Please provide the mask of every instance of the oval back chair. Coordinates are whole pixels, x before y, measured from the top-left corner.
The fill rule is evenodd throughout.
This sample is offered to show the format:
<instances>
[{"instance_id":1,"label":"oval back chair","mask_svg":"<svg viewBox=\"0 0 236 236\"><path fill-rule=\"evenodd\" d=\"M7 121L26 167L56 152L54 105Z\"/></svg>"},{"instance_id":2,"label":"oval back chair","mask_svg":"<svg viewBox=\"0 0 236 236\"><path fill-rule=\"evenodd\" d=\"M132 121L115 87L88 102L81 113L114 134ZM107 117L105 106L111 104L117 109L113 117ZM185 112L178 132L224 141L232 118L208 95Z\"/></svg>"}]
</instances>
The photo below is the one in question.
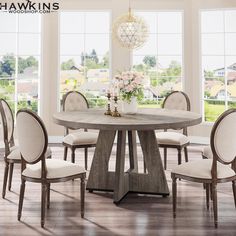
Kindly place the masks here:
<instances>
[{"instance_id":1,"label":"oval back chair","mask_svg":"<svg viewBox=\"0 0 236 236\"><path fill-rule=\"evenodd\" d=\"M0 99L0 117L1 117L0 121L2 125L2 134L4 142L5 152L4 158L5 164L4 175L3 184L2 197L5 198L8 175L9 172L9 178L8 189L11 190L12 177L13 175L14 163L20 163L20 157L19 152L15 146L14 137L14 119L13 114L9 105L4 99ZM9 165L10 167L10 174L9 171Z\"/></svg>"},{"instance_id":2,"label":"oval back chair","mask_svg":"<svg viewBox=\"0 0 236 236\"><path fill-rule=\"evenodd\" d=\"M85 168L87 171L88 148L90 147L94 147L96 146L97 138L98 137L97 133L91 132L87 132L86 128L84 131L86 132L78 132L70 133L69 135L69 130L66 126L65 128L65 136L63 140L64 150L64 160L67 160L67 156L68 148L70 148L71 152L71 159L72 163L75 163L75 150L78 148L84 148L85 162ZM68 112L78 111L85 110L89 109L89 105L87 100L83 94L79 92L75 91L70 91L63 96L62 105L62 107L63 111Z\"/></svg>"},{"instance_id":3,"label":"oval back chair","mask_svg":"<svg viewBox=\"0 0 236 236\"><path fill-rule=\"evenodd\" d=\"M84 217L84 201L85 181L86 173L84 169L75 164L68 162L60 160L54 159L46 159L46 155L48 143L48 138L47 131L41 118L35 113L27 109L23 109L17 112L17 119L16 119L19 143L19 147L21 155L22 162L21 183L21 187L19 200L18 213L18 221L21 217L24 196L25 186L25 181L40 183L42 187L41 196L41 226L44 227L45 212L46 200L47 196L47 206L49 209L50 197L50 184L60 182L71 180L77 178L81 178L81 216Z\"/></svg>"},{"instance_id":4,"label":"oval back chair","mask_svg":"<svg viewBox=\"0 0 236 236\"><path fill-rule=\"evenodd\" d=\"M235 208L236 206L236 133L231 131L236 130L236 109L229 109L219 116L214 125L212 129L210 138L211 148L213 155L213 159L204 159L183 164L178 166L172 170L171 175L172 179L173 199L173 214L176 218L176 201L177 187L176 182L177 178L183 179L204 184L206 188L207 209L209 209L209 199L210 191L212 198L213 202L214 220L215 227L219 226L218 225L217 196L216 188L218 183L222 183L232 181L232 187L234 196Z\"/></svg>"},{"instance_id":5,"label":"oval back chair","mask_svg":"<svg viewBox=\"0 0 236 236\"><path fill-rule=\"evenodd\" d=\"M187 147L190 143L189 139L187 136L187 128L183 128L183 133L171 132L164 130L164 132L158 132L157 135L157 139L159 146L164 148L164 167L165 171L167 168L167 148L173 148L177 149L178 153L178 164L181 164L182 160L182 151L184 148L185 159L186 163L188 160L188 156ZM190 111L190 100L186 93L185 93L181 91L173 91L165 98L163 103L162 108L168 109L172 109Z\"/></svg>"}]
</instances>

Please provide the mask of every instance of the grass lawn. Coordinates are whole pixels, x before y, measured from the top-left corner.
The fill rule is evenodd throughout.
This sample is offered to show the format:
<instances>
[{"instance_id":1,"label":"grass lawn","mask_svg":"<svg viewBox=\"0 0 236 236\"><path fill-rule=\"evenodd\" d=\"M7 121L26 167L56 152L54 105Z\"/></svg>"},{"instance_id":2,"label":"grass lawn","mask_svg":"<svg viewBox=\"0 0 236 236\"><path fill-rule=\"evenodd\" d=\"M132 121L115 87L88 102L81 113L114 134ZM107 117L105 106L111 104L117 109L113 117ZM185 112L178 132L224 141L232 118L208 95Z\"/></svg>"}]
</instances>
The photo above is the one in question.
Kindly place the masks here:
<instances>
[{"instance_id":1,"label":"grass lawn","mask_svg":"<svg viewBox=\"0 0 236 236\"><path fill-rule=\"evenodd\" d=\"M219 115L223 113L225 110L225 105L223 104L210 104L206 102L205 103L205 121L209 122L213 122L217 119Z\"/></svg>"}]
</instances>

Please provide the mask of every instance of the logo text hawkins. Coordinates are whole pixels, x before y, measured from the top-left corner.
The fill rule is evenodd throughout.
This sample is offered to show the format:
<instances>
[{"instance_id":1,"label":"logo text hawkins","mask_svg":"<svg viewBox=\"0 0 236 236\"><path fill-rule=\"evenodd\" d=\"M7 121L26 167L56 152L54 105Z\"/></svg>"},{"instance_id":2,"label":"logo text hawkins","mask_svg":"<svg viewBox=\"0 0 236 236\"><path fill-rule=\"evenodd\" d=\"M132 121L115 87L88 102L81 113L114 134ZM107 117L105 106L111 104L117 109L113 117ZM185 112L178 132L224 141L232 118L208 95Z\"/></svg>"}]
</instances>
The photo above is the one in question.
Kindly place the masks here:
<instances>
[{"instance_id":1,"label":"logo text hawkins","mask_svg":"<svg viewBox=\"0 0 236 236\"><path fill-rule=\"evenodd\" d=\"M12 2L10 3L6 2L4 3L0 2L0 11L2 11L12 13L50 13L59 10L59 3L57 2L47 2L49 3L43 2L33 2L29 0L24 1L26 2Z\"/></svg>"}]
</instances>

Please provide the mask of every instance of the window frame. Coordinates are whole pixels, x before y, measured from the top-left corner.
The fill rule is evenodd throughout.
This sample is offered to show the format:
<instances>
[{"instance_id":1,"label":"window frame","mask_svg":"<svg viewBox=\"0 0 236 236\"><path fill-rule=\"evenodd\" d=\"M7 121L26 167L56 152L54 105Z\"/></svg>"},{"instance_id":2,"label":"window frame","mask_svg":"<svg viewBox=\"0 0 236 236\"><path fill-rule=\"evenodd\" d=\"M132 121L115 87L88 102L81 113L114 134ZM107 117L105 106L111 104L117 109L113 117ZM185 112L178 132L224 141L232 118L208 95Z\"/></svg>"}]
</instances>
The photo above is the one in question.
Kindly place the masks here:
<instances>
[{"instance_id":1,"label":"window frame","mask_svg":"<svg viewBox=\"0 0 236 236\"><path fill-rule=\"evenodd\" d=\"M181 54L179 55L159 55L158 52L158 47L157 49L154 55L155 55L155 58L158 59L158 57L169 56L167 57L176 56L181 57L181 85L182 91L185 91L186 87L185 82L186 82L185 77L185 43L184 45L185 39L185 10L181 8L182 9L178 9L175 8L171 9L158 9L154 10L142 9L134 9L133 11L135 15L136 12L147 13L155 13L157 16L159 12L160 13L181 13L181 29L182 29L181 33L174 33L173 34L180 35L181 35L181 41L182 39L181 48L182 46ZM135 55L133 50L133 52L130 53L130 63L132 69L133 67L133 56ZM171 34L173 33L157 33L151 33L156 36L164 34ZM158 72L158 69L156 65L156 72ZM158 28L158 24L157 22L157 26ZM141 55L144 56L146 55Z\"/></svg>"},{"instance_id":2,"label":"window frame","mask_svg":"<svg viewBox=\"0 0 236 236\"><path fill-rule=\"evenodd\" d=\"M92 12L107 12L109 15L109 29L108 33L109 39L109 79L111 82L112 78L112 9L64 9L60 11L58 15L58 56L59 54L58 61L58 77L57 82L58 80L57 103L57 111L60 111L61 109L61 102L60 98L61 90L61 49L61 13L68 12L76 13L77 12L83 13ZM83 32L82 34L84 38L86 35L86 33ZM93 33L96 34L102 34L100 33ZM68 33L62 33L65 34L70 34ZM85 51L85 47L83 44L84 49ZM80 33L76 33L74 34L78 34ZM90 34L92 33L87 33Z\"/></svg>"},{"instance_id":3,"label":"window frame","mask_svg":"<svg viewBox=\"0 0 236 236\"><path fill-rule=\"evenodd\" d=\"M202 33L202 13L205 12L210 12L219 11L223 12L223 23L224 31L220 33L222 34L223 34L224 42L223 48L224 48L224 54L222 55L215 55L218 56L222 56L224 59L224 86L226 94L227 94L228 90L227 89L228 85L227 84L227 68L226 57L229 56L235 56L236 58L236 55L228 55L225 53L226 51L226 44L225 39L227 31L224 29L226 28L225 23L225 12L228 11L236 11L236 7L231 7L233 8L200 8L198 12L199 26L198 36L199 44L199 71L201 87L200 96L201 100L200 104L200 108L202 116L202 124L204 125L211 126L216 122L214 121L206 121L205 118L205 100L204 96L205 92L205 80L203 68L203 60L202 60L204 56L212 56L210 55L206 55L202 53L203 48L202 43L202 34L207 34L206 32ZM228 96L225 96L225 101L224 99L225 107L225 111L229 108L228 105L229 99L228 101ZM209 34L219 33L220 32L210 32ZM232 33L236 33L236 31L234 32L230 32ZM217 99L213 100L217 102Z\"/></svg>"}]
</instances>

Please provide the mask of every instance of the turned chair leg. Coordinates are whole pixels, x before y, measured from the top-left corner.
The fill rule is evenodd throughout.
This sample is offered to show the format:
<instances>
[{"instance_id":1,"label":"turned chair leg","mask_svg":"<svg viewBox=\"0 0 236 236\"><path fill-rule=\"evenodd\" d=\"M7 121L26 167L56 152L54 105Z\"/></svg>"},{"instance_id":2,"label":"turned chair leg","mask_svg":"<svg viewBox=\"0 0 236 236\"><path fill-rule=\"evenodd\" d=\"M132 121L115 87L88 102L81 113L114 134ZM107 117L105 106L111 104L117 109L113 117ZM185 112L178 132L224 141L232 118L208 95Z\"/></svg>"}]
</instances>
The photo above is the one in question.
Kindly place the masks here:
<instances>
[{"instance_id":1,"label":"turned chair leg","mask_svg":"<svg viewBox=\"0 0 236 236\"><path fill-rule=\"evenodd\" d=\"M2 198L5 198L6 191L7 181L9 169L9 163L5 163L4 178L3 183Z\"/></svg>"},{"instance_id":2,"label":"turned chair leg","mask_svg":"<svg viewBox=\"0 0 236 236\"><path fill-rule=\"evenodd\" d=\"M206 191L206 202L207 210L209 210L209 201L210 195L210 191L209 187L210 189L210 184L206 183L207 184L204 184Z\"/></svg>"},{"instance_id":3,"label":"turned chair leg","mask_svg":"<svg viewBox=\"0 0 236 236\"><path fill-rule=\"evenodd\" d=\"M71 150L71 162L74 163L75 163L75 149L73 147Z\"/></svg>"},{"instance_id":4,"label":"turned chair leg","mask_svg":"<svg viewBox=\"0 0 236 236\"><path fill-rule=\"evenodd\" d=\"M21 181L20 194L19 198L18 213L18 221L20 221L22 213L23 202L24 198L25 188L25 180L23 180Z\"/></svg>"},{"instance_id":5,"label":"turned chair leg","mask_svg":"<svg viewBox=\"0 0 236 236\"><path fill-rule=\"evenodd\" d=\"M67 159L68 147L64 147L64 159L66 162Z\"/></svg>"},{"instance_id":6,"label":"turned chair leg","mask_svg":"<svg viewBox=\"0 0 236 236\"><path fill-rule=\"evenodd\" d=\"M174 174L172 177L172 187L173 203L173 217L176 218L176 211L177 195L177 185L176 181L177 179Z\"/></svg>"},{"instance_id":7,"label":"turned chair leg","mask_svg":"<svg viewBox=\"0 0 236 236\"><path fill-rule=\"evenodd\" d=\"M46 199L47 189L47 185L44 183L42 183L41 196L41 227L44 228L45 220L45 207Z\"/></svg>"},{"instance_id":8,"label":"turned chair leg","mask_svg":"<svg viewBox=\"0 0 236 236\"><path fill-rule=\"evenodd\" d=\"M50 183L48 183L47 186L47 209L51 208L50 207Z\"/></svg>"},{"instance_id":9,"label":"turned chair leg","mask_svg":"<svg viewBox=\"0 0 236 236\"><path fill-rule=\"evenodd\" d=\"M84 149L85 159L85 170L87 170L88 154L88 148L86 148Z\"/></svg>"},{"instance_id":10,"label":"turned chair leg","mask_svg":"<svg viewBox=\"0 0 236 236\"><path fill-rule=\"evenodd\" d=\"M147 168L146 163L144 157L143 158L143 171L146 175L147 171Z\"/></svg>"},{"instance_id":11,"label":"turned chair leg","mask_svg":"<svg viewBox=\"0 0 236 236\"><path fill-rule=\"evenodd\" d=\"M164 148L164 168L166 171L167 167L167 148Z\"/></svg>"},{"instance_id":12,"label":"turned chair leg","mask_svg":"<svg viewBox=\"0 0 236 236\"><path fill-rule=\"evenodd\" d=\"M236 181L232 181L232 186L234 198L235 208L236 206Z\"/></svg>"},{"instance_id":13,"label":"turned chair leg","mask_svg":"<svg viewBox=\"0 0 236 236\"><path fill-rule=\"evenodd\" d=\"M14 163L10 163L10 170L9 175L8 188L9 192L11 189L12 180L14 165Z\"/></svg>"},{"instance_id":14,"label":"turned chair leg","mask_svg":"<svg viewBox=\"0 0 236 236\"><path fill-rule=\"evenodd\" d=\"M218 226L218 217L217 202L217 195L216 184L214 184L216 183L212 184L212 195L213 203L214 219L214 223L216 229Z\"/></svg>"},{"instance_id":15,"label":"turned chair leg","mask_svg":"<svg viewBox=\"0 0 236 236\"><path fill-rule=\"evenodd\" d=\"M146 164L144 157L143 156L143 161L144 173L147 173L147 169Z\"/></svg>"},{"instance_id":16,"label":"turned chair leg","mask_svg":"<svg viewBox=\"0 0 236 236\"><path fill-rule=\"evenodd\" d=\"M82 178L81 179L81 217L84 218L84 212L85 198L85 177L84 177Z\"/></svg>"},{"instance_id":17,"label":"turned chair leg","mask_svg":"<svg viewBox=\"0 0 236 236\"><path fill-rule=\"evenodd\" d=\"M188 162L188 151L187 147L184 147L185 161L186 162Z\"/></svg>"},{"instance_id":18,"label":"turned chair leg","mask_svg":"<svg viewBox=\"0 0 236 236\"><path fill-rule=\"evenodd\" d=\"M179 166L182 162L182 156L181 152L182 152L181 148L176 149L178 150L178 164Z\"/></svg>"}]
</instances>

